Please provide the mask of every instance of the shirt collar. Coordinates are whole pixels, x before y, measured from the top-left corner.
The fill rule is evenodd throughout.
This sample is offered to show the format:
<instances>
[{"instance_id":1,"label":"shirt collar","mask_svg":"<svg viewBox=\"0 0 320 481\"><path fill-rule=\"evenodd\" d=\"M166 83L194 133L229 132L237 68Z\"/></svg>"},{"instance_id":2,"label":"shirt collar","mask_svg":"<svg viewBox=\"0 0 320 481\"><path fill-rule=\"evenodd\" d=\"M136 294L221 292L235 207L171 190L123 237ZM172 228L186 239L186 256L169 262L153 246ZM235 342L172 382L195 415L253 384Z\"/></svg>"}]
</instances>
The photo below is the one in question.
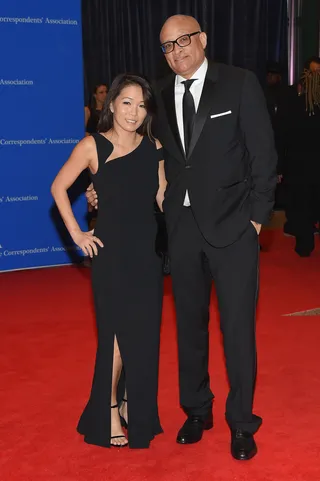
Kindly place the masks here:
<instances>
[{"instance_id":1,"label":"shirt collar","mask_svg":"<svg viewBox=\"0 0 320 481\"><path fill-rule=\"evenodd\" d=\"M208 67L208 60L205 58L203 62L196 72L192 75L191 79L196 79L196 83L199 83L204 82ZM175 85L177 85L186 80L185 78L179 75L176 75Z\"/></svg>"}]
</instances>

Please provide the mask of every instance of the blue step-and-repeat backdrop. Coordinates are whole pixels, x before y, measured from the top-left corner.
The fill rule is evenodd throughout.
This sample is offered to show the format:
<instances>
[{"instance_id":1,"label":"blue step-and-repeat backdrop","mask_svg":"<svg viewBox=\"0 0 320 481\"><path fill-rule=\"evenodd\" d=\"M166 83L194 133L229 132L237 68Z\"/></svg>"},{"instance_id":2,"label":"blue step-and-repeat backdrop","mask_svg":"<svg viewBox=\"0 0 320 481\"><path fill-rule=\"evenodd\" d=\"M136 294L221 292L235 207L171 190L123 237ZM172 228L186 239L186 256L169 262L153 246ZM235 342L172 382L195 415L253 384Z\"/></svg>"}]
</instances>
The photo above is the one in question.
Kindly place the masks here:
<instances>
[{"instance_id":1,"label":"blue step-and-repeat backdrop","mask_svg":"<svg viewBox=\"0 0 320 481\"><path fill-rule=\"evenodd\" d=\"M81 252L72 242L55 208L50 191L51 182L78 142L84 135L83 78L81 18L81 0L56 0L52 2L41 0L11 0L0 4L0 39L1 51L0 74L0 160L1 164L0 181L0 271L30 268L70 263L80 258ZM75 215L82 229L87 230L85 198L83 192L86 183L84 178L71 192Z\"/></svg>"}]
</instances>

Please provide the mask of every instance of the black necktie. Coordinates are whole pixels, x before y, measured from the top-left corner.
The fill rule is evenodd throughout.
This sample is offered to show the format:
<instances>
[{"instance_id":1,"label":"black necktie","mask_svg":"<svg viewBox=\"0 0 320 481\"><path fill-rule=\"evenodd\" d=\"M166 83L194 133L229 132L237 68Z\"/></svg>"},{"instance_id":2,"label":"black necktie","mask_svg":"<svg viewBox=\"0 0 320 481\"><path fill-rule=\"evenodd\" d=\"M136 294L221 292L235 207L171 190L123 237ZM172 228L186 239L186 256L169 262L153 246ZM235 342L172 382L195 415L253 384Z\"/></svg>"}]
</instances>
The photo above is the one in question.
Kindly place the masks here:
<instances>
[{"instance_id":1,"label":"black necktie","mask_svg":"<svg viewBox=\"0 0 320 481\"><path fill-rule=\"evenodd\" d=\"M191 84L197 79L190 79L182 82L185 86L185 90L183 98L183 114L184 136L185 152L187 158L193 129L195 114L195 106L193 97L190 91Z\"/></svg>"}]
</instances>

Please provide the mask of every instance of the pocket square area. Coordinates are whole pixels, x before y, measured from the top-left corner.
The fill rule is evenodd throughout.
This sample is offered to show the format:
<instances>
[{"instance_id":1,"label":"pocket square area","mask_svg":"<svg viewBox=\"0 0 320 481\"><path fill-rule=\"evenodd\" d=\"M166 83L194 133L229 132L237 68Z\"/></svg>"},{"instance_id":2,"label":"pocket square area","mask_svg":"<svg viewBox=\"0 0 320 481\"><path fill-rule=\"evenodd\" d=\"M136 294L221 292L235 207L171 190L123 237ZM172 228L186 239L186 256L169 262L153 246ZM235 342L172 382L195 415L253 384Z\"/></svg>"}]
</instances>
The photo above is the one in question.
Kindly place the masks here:
<instances>
[{"instance_id":1,"label":"pocket square area","mask_svg":"<svg viewBox=\"0 0 320 481\"><path fill-rule=\"evenodd\" d=\"M211 118L211 119L223 116L229 115L233 112L230 110L228 111L227 111L216 114L210 116Z\"/></svg>"}]
</instances>

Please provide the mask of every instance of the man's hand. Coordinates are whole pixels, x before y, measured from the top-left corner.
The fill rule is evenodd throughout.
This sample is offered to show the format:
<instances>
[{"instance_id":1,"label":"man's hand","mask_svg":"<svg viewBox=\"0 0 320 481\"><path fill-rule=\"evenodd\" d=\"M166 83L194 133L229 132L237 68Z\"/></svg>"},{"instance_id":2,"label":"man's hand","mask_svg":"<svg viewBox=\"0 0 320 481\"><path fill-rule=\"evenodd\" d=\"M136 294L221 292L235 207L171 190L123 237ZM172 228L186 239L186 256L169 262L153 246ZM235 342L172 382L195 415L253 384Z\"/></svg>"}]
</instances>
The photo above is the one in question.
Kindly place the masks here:
<instances>
[{"instance_id":1,"label":"man's hand","mask_svg":"<svg viewBox=\"0 0 320 481\"><path fill-rule=\"evenodd\" d=\"M93 183L91 183L87 189L85 195L87 199L88 204L92 207L96 209L98 208L98 199L96 191L94 190Z\"/></svg>"},{"instance_id":2,"label":"man's hand","mask_svg":"<svg viewBox=\"0 0 320 481\"><path fill-rule=\"evenodd\" d=\"M262 225L251 220L252 221L250 221L256 230L258 236L260 233Z\"/></svg>"}]
</instances>

